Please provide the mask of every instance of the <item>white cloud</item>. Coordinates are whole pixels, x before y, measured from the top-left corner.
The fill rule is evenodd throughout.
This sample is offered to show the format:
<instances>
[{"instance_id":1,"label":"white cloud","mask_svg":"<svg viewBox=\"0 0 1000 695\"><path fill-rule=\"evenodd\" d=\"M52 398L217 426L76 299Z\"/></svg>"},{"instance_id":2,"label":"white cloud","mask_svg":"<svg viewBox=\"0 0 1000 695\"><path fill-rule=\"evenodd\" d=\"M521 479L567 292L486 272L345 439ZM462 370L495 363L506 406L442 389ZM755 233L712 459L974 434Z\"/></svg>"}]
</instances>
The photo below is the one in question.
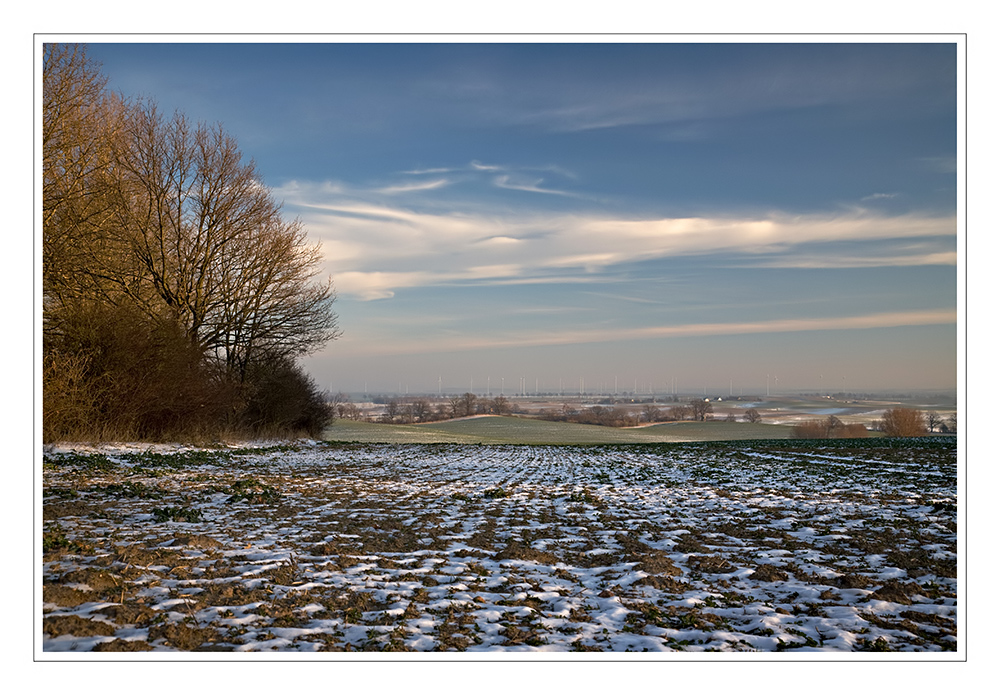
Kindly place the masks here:
<instances>
[{"instance_id":1,"label":"white cloud","mask_svg":"<svg viewBox=\"0 0 1000 695\"><path fill-rule=\"evenodd\" d=\"M401 184L376 189L377 193L392 195L394 194L437 189L447 185L451 182L446 179L437 179L432 181Z\"/></svg>"},{"instance_id":2,"label":"white cloud","mask_svg":"<svg viewBox=\"0 0 1000 695\"><path fill-rule=\"evenodd\" d=\"M816 269L853 268L867 268L901 266L956 265L958 260L957 253L953 251L935 252L893 255L893 256L802 254L786 258L757 260L752 264L756 267Z\"/></svg>"},{"instance_id":3,"label":"white cloud","mask_svg":"<svg viewBox=\"0 0 1000 695\"><path fill-rule=\"evenodd\" d=\"M471 168L478 171L500 171L503 167L496 165L485 165L475 160L470 163Z\"/></svg>"},{"instance_id":4,"label":"white cloud","mask_svg":"<svg viewBox=\"0 0 1000 695\"><path fill-rule=\"evenodd\" d=\"M523 243L523 240L508 236L501 235L484 239L478 242L485 245L504 246L502 245L518 244Z\"/></svg>"},{"instance_id":5,"label":"white cloud","mask_svg":"<svg viewBox=\"0 0 1000 695\"><path fill-rule=\"evenodd\" d=\"M395 296L395 290L403 288L429 284L436 279L425 272L367 272L347 271L336 274L336 282L338 294L349 294L364 300L386 299Z\"/></svg>"},{"instance_id":6,"label":"white cloud","mask_svg":"<svg viewBox=\"0 0 1000 695\"><path fill-rule=\"evenodd\" d=\"M626 219L594 214L477 211L442 213L386 204L335 192L338 186L296 184L277 191L291 209L300 214L310 236L321 239L328 263L342 296L387 297L400 288L459 282L519 282L568 281L562 276L586 273L596 280L601 272L619 264L663 258L717 255L721 266L752 264L756 266L814 268L955 264L957 259L952 241L956 234L956 219L950 216L880 215L860 209L834 214L795 215L776 213L765 216ZM927 243L901 244L914 239ZM854 249L850 243L866 244Z\"/></svg>"},{"instance_id":7,"label":"white cloud","mask_svg":"<svg viewBox=\"0 0 1000 695\"><path fill-rule=\"evenodd\" d=\"M545 194L576 197L576 193L554 189L544 188L540 185L544 179L534 179L528 182L520 181L512 181L510 175L503 175L495 177L494 181L495 185L501 188Z\"/></svg>"},{"instance_id":8,"label":"white cloud","mask_svg":"<svg viewBox=\"0 0 1000 695\"><path fill-rule=\"evenodd\" d=\"M459 170L458 169L447 167L439 167L435 168L430 168L410 170L399 172L407 175L421 175L432 174L451 173Z\"/></svg>"}]
</instances>

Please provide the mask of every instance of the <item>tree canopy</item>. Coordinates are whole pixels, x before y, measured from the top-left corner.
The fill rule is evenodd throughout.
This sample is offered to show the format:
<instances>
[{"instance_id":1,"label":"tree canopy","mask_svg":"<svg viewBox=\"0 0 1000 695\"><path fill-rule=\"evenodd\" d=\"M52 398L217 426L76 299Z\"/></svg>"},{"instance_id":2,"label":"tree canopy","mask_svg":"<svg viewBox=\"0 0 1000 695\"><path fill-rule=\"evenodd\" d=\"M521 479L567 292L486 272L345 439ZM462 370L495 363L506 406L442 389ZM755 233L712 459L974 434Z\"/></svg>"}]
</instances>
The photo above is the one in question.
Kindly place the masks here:
<instances>
[{"instance_id":1,"label":"tree canopy","mask_svg":"<svg viewBox=\"0 0 1000 695\"><path fill-rule=\"evenodd\" d=\"M43 56L43 311L47 436L67 436L67 422L129 422L135 434L161 434L167 429L214 422L215 427L240 426L254 405L253 428L304 420L286 412L267 420L273 404L262 405L266 390L275 391L275 374L298 373L295 383L313 400L322 400L309 379L293 364L296 358L315 351L339 335L332 280L320 281L321 248L309 243L299 220L287 221L255 167L221 125L193 124L181 112L166 117L152 100L133 100L107 92L105 79L80 45L46 44ZM165 389L188 385L194 396L168 419L146 413L150 402L177 401L154 388L138 404L126 396L149 390L154 373L163 375ZM284 394L282 402L319 412ZM129 359L127 345L134 345L143 359Z\"/></svg>"}]
</instances>

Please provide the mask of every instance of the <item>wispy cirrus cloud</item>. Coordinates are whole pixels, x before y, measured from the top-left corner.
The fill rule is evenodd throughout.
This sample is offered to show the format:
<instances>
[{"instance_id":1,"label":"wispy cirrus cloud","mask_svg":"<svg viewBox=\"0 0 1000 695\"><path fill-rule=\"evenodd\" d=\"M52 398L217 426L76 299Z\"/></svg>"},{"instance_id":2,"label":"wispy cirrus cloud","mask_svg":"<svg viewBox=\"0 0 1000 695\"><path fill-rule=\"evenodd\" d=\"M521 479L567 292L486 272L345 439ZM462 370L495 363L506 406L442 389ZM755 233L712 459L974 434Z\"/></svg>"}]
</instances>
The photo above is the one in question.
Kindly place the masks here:
<instances>
[{"instance_id":1,"label":"wispy cirrus cloud","mask_svg":"<svg viewBox=\"0 0 1000 695\"><path fill-rule=\"evenodd\" d=\"M407 178L390 183L367 188L355 187L351 190L346 189L343 184L330 184L344 193L352 193L356 196L377 195L393 195L424 192L443 188L460 182L479 181L503 189L571 197L585 197L577 192L555 188L547 184L546 178L538 176L539 171L566 180L572 180L577 178L573 172L555 165L515 166L500 164L487 164L472 159L467 165L454 167L433 167L404 170L398 174ZM436 178L424 178L432 175ZM421 177L416 180L412 177Z\"/></svg>"},{"instance_id":2,"label":"wispy cirrus cloud","mask_svg":"<svg viewBox=\"0 0 1000 695\"><path fill-rule=\"evenodd\" d=\"M520 180L511 180L514 178L508 174L495 177L494 181L495 185L501 188L551 195L556 195L574 197L579 197L579 194L573 192L542 187L544 179Z\"/></svg>"},{"instance_id":3,"label":"wispy cirrus cloud","mask_svg":"<svg viewBox=\"0 0 1000 695\"><path fill-rule=\"evenodd\" d=\"M741 61L720 71L707 50L705 61L689 65L683 71L673 69L668 58L659 64L641 58L642 48L633 46L620 49L635 52L633 69L629 75L607 74L593 66L585 84L569 78L536 82L530 78L513 87L500 81L494 89L505 94L495 118L557 132L575 132L634 127L662 126L665 139L693 140L727 132L723 123L743 116L833 105L867 119L883 119L885 100L902 100L912 112L938 112L952 109L954 105L927 98L928 84L950 86L955 76L935 69L934 63L922 63L915 58L877 65L857 47L822 50L808 56L800 51L795 61L789 61L790 48L779 46L756 46L740 48Z\"/></svg>"},{"instance_id":4,"label":"wispy cirrus cloud","mask_svg":"<svg viewBox=\"0 0 1000 695\"><path fill-rule=\"evenodd\" d=\"M433 336L401 343L379 345L373 348L375 354L415 354L425 352L475 350L515 347L585 344L678 337L727 336L758 334L823 331L859 330L911 326L949 325L957 322L957 312L953 309L921 310L872 313L830 317L775 319L770 320L657 325L610 330L602 329L548 328L544 330L521 330L512 336L508 331L451 336L441 339Z\"/></svg>"},{"instance_id":5,"label":"wispy cirrus cloud","mask_svg":"<svg viewBox=\"0 0 1000 695\"><path fill-rule=\"evenodd\" d=\"M308 226L310 235L320 240L340 293L366 299L388 298L402 288L461 283L487 284L562 281L579 274L597 280L601 274L624 264L691 256L716 258L717 267L747 266L783 268L866 268L884 266L955 265L955 217L913 214L889 216L859 209L827 214L797 215L777 212L764 216L748 216L624 219L600 213L514 212L483 208L444 213L341 195L342 187L319 184L296 184L277 192Z\"/></svg>"},{"instance_id":6,"label":"wispy cirrus cloud","mask_svg":"<svg viewBox=\"0 0 1000 695\"><path fill-rule=\"evenodd\" d=\"M953 174L957 172L957 159L953 156L941 156L937 157L924 157L919 159L918 163L922 165L925 169L939 173L946 174Z\"/></svg>"},{"instance_id":7,"label":"wispy cirrus cloud","mask_svg":"<svg viewBox=\"0 0 1000 695\"><path fill-rule=\"evenodd\" d=\"M441 178L430 181L406 183L387 186L375 189L376 193L391 195L402 193L407 193L438 189L451 184L450 180Z\"/></svg>"}]
</instances>

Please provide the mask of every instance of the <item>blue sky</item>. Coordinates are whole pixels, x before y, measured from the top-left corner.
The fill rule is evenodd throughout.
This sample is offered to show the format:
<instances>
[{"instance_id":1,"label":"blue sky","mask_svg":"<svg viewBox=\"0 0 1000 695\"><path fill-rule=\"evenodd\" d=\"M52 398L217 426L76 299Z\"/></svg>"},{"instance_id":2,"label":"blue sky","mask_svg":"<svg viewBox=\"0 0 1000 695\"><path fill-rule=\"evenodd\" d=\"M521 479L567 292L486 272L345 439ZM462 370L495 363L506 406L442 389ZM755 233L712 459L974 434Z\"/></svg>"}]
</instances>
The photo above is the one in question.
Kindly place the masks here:
<instances>
[{"instance_id":1,"label":"blue sky","mask_svg":"<svg viewBox=\"0 0 1000 695\"><path fill-rule=\"evenodd\" d=\"M952 43L619 44L518 44L498 43L89 44L114 90L155 98L163 109L225 124L290 215L301 218L311 238L320 243L336 286L343 337L305 363L322 388L371 393L484 390L580 390L668 390L718 393L793 390L953 389L956 385L958 229L956 44Z\"/></svg>"}]
</instances>

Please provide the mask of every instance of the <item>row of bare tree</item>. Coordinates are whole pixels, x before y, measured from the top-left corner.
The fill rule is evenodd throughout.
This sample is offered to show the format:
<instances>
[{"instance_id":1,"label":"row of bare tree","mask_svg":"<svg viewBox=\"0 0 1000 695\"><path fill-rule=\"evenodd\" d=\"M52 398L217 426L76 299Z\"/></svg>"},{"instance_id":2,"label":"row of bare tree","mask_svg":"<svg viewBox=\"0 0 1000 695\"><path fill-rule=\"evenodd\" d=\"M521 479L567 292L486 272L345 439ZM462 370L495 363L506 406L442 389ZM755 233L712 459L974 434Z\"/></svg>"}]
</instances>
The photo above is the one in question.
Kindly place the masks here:
<instances>
[{"instance_id":1,"label":"row of bare tree","mask_svg":"<svg viewBox=\"0 0 1000 695\"><path fill-rule=\"evenodd\" d=\"M948 433L957 431L957 417L953 415L947 422L935 413L924 413L913 408L898 407L885 410L881 419L872 423L871 429L892 437L918 437L937 431ZM835 416L831 415L825 419L812 420L796 424L792 431L792 437L806 439L829 438L844 438L867 437L868 429L862 424L845 424Z\"/></svg>"},{"instance_id":2,"label":"row of bare tree","mask_svg":"<svg viewBox=\"0 0 1000 695\"><path fill-rule=\"evenodd\" d=\"M953 414L947 419L943 419L936 413L932 412L924 413L919 410L908 408L899 407L886 410L881 419L873 423L873 429L883 432L889 436L898 436L902 437L919 436L935 432L948 433L957 433L957 414Z\"/></svg>"},{"instance_id":3,"label":"row of bare tree","mask_svg":"<svg viewBox=\"0 0 1000 695\"><path fill-rule=\"evenodd\" d=\"M220 125L193 124L182 114L164 115L152 100L133 100L106 90L106 80L81 45L46 44L43 56L43 286L44 426L46 439L127 435L151 438L234 429L258 432L295 429L315 432L330 415L322 396L295 361L338 335L332 283L317 281L321 248L308 244L300 222L286 220L256 170Z\"/></svg>"},{"instance_id":4,"label":"row of bare tree","mask_svg":"<svg viewBox=\"0 0 1000 695\"><path fill-rule=\"evenodd\" d=\"M831 415L825 419L818 419L799 423L793 426L791 436L797 439L846 438L862 438L868 436L868 429L862 424L846 424L836 417Z\"/></svg>"},{"instance_id":5,"label":"row of bare tree","mask_svg":"<svg viewBox=\"0 0 1000 695\"><path fill-rule=\"evenodd\" d=\"M605 406L599 405L581 409L574 409L566 405L559 412L543 411L540 415L543 419L617 427L637 426L641 422L667 422L687 420L703 421L710 418L713 409L712 402L702 399L693 399L687 404L674 405L664 409L651 404L644 405L640 412L623 406Z\"/></svg>"}]
</instances>

